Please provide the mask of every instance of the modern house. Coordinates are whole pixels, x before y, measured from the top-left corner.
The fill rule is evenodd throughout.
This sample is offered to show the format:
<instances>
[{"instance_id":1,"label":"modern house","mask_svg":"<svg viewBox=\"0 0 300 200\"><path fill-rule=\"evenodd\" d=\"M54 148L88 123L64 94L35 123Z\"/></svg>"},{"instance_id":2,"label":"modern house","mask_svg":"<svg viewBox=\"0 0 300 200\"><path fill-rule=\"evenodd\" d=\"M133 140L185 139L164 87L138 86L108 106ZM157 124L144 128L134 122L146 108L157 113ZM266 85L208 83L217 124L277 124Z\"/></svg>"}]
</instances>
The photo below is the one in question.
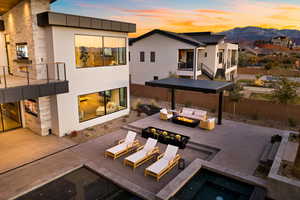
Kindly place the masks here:
<instances>
[{"instance_id":1,"label":"modern house","mask_svg":"<svg viewBox=\"0 0 300 200\"><path fill-rule=\"evenodd\" d=\"M292 49L296 47L296 43L290 38L286 36L275 36L277 37L273 37L271 40L271 44L273 44L273 45L282 47Z\"/></svg>"},{"instance_id":2,"label":"modern house","mask_svg":"<svg viewBox=\"0 0 300 200\"><path fill-rule=\"evenodd\" d=\"M136 24L58 13L50 12L50 4L56 0L0 0L0 75L1 80L0 87L0 132L22 127L26 127L43 136L51 133L61 137L74 130L80 130L125 115L129 113L129 78L128 53L128 33L136 31Z\"/></svg>"},{"instance_id":3,"label":"modern house","mask_svg":"<svg viewBox=\"0 0 300 200\"><path fill-rule=\"evenodd\" d=\"M208 32L175 33L157 29L138 37L130 39L130 73L132 83L143 84L147 81L155 79L167 78L171 74L175 74L180 77L187 78L197 79L203 74L210 79L221 77L227 80L231 80L235 78L237 74L238 56L238 45L225 42L225 36L214 34Z\"/></svg>"}]
</instances>

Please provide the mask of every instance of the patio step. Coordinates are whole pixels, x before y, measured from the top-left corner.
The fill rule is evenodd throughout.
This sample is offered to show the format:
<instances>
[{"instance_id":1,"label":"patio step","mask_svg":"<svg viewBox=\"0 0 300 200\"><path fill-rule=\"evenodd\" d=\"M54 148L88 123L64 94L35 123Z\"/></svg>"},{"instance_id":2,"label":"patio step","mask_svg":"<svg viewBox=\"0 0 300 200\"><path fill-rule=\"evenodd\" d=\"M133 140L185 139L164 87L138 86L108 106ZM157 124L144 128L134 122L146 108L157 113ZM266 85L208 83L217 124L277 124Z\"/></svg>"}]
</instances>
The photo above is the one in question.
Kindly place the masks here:
<instances>
[{"instance_id":1,"label":"patio step","mask_svg":"<svg viewBox=\"0 0 300 200\"><path fill-rule=\"evenodd\" d=\"M204 152L202 153L208 154L207 160L211 160L220 150L220 149L206 145L190 141L190 142L187 143L186 147L193 149L197 151Z\"/></svg>"},{"instance_id":2,"label":"patio step","mask_svg":"<svg viewBox=\"0 0 300 200\"><path fill-rule=\"evenodd\" d=\"M142 128L140 128L133 126L129 124L122 126L121 128L125 130L128 130L133 131L137 133L141 133L142 132Z\"/></svg>"},{"instance_id":3,"label":"patio step","mask_svg":"<svg viewBox=\"0 0 300 200\"><path fill-rule=\"evenodd\" d=\"M275 142L272 146L271 150L268 156L268 160L273 162L273 160L274 160L279 147L280 146L280 142Z\"/></svg>"}]
</instances>

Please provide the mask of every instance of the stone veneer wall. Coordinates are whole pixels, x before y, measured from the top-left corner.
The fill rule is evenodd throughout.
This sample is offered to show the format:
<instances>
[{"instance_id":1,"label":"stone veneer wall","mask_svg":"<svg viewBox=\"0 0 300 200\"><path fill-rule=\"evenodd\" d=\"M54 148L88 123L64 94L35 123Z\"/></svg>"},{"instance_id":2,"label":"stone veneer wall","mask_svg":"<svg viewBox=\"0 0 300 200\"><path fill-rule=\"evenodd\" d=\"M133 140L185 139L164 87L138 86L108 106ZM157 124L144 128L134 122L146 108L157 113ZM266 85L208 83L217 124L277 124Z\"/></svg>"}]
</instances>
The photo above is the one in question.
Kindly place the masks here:
<instances>
[{"instance_id":1,"label":"stone veneer wall","mask_svg":"<svg viewBox=\"0 0 300 200\"><path fill-rule=\"evenodd\" d=\"M5 34L8 34L9 38L9 61L11 69L11 72L15 75L19 76L26 77L26 73L20 72L19 67L24 66L28 66L28 64L14 62L17 58L16 53L16 43L22 43L26 42L28 44L28 48L29 60L34 60L35 56L34 45L32 31L32 18L30 4L30 0L24 0L2 16L5 23ZM29 69L31 76L31 78L35 78L35 70L32 66Z\"/></svg>"},{"instance_id":2,"label":"stone veneer wall","mask_svg":"<svg viewBox=\"0 0 300 200\"><path fill-rule=\"evenodd\" d=\"M48 30L37 25L37 14L43 12L48 11L50 8L49 0L24 0L17 5L8 12L2 16L6 27L5 34L9 34L10 42L10 62L12 74L19 76L26 77L26 73L18 71L20 66L29 66L30 78L37 79L46 79L46 66L40 63L45 63L50 62L49 53L49 46L47 38ZM25 126L35 132L41 135L48 135L51 124L51 120L50 97L43 97L38 99L39 114L38 118L27 113L24 113L25 122ZM16 58L16 43L22 43L26 42L28 46L29 60L31 60L33 64L28 64L18 63L14 61Z\"/></svg>"}]
</instances>

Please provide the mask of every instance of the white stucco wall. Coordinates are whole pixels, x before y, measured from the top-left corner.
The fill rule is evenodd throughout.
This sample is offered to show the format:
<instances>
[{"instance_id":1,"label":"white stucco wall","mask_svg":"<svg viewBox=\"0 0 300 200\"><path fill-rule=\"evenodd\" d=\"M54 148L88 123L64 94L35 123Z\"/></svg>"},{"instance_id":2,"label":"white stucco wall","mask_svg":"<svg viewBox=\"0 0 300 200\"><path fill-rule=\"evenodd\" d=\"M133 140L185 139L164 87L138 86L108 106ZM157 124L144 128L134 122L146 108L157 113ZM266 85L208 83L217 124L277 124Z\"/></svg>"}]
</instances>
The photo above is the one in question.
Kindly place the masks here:
<instances>
[{"instance_id":1,"label":"white stucco wall","mask_svg":"<svg viewBox=\"0 0 300 200\"><path fill-rule=\"evenodd\" d=\"M86 68L76 68L75 59L75 34L93 35L100 36L116 36L127 37L126 33L109 32L105 31L59 27L52 27L53 47L53 61L58 62L65 62L67 70L67 79L69 82L69 93L57 95L51 97L52 127L54 134L61 136L74 130L81 130L85 128L111 120L129 113L129 65ZM80 95L103 91L123 87L127 87L128 95L127 108L128 109L111 114L84 122L79 123L78 104L78 96Z\"/></svg>"},{"instance_id":2,"label":"white stucco wall","mask_svg":"<svg viewBox=\"0 0 300 200\"><path fill-rule=\"evenodd\" d=\"M130 66L131 82L137 84L145 84L145 81L153 80L154 76L158 76L159 79L168 77L170 72L176 73L178 65L178 49L194 49L195 47L180 41L163 36L159 34L155 34L146 38L136 42L130 47L131 60L129 64ZM154 50L156 58L155 63L150 63L150 52ZM145 52L145 62L140 62L140 54L141 50Z\"/></svg>"},{"instance_id":3,"label":"white stucco wall","mask_svg":"<svg viewBox=\"0 0 300 200\"><path fill-rule=\"evenodd\" d=\"M215 74L217 70L217 65L218 61L217 56L218 49L218 45L207 45L205 49L198 52L199 60L198 58L198 63L202 63L204 64L211 69ZM207 53L207 57L205 57L205 53Z\"/></svg>"}]
</instances>

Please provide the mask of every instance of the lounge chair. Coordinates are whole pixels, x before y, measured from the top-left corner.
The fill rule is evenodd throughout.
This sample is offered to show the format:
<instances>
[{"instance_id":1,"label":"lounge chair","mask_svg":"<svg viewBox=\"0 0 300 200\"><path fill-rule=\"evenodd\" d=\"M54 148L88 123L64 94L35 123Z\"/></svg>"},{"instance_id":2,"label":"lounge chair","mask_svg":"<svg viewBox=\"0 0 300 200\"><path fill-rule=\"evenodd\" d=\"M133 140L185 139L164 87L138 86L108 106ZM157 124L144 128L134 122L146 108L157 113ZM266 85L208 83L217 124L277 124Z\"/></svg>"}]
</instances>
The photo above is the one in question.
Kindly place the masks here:
<instances>
[{"instance_id":1,"label":"lounge chair","mask_svg":"<svg viewBox=\"0 0 300 200\"><path fill-rule=\"evenodd\" d=\"M133 167L133 169L134 169L139 166L146 162L152 158L153 158L156 153L159 153L159 149L160 148L156 147L157 141L156 139L148 138L146 144L138 148L136 153L133 154L124 159L124 165L129 165Z\"/></svg>"},{"instance_id":2,"label":"lounge chair","mask_svg":"<svg viewBox=\"0 0 300 200\"><path fill-rule=\"evenodd\" d=\"M128 131L126 138L119 141L118 140L118 145L115 146L106 150L105 153L105 157L109 156L115 159L121 156L126 154L131 151L135 148L139 146L140 146L140 144L138 140L136 140L135 141L136 133L132 131Z\"/></svg>"},{"instance_id":3,"label":"lounge chair","mask_svg":"<svg viewBox=\"0 0 300 200\"><path fill-rule=\"evenodd\" d=\"M165 153L158 156L157 161L145 169L144 174L145 176L150 175L155 177L158 182L160 178L167 173L174 167L177 165L179 160L181 156L178 153L177 155L178 147L172 145L168 145L166 150Z\"/></svg>"}]
</instances>

